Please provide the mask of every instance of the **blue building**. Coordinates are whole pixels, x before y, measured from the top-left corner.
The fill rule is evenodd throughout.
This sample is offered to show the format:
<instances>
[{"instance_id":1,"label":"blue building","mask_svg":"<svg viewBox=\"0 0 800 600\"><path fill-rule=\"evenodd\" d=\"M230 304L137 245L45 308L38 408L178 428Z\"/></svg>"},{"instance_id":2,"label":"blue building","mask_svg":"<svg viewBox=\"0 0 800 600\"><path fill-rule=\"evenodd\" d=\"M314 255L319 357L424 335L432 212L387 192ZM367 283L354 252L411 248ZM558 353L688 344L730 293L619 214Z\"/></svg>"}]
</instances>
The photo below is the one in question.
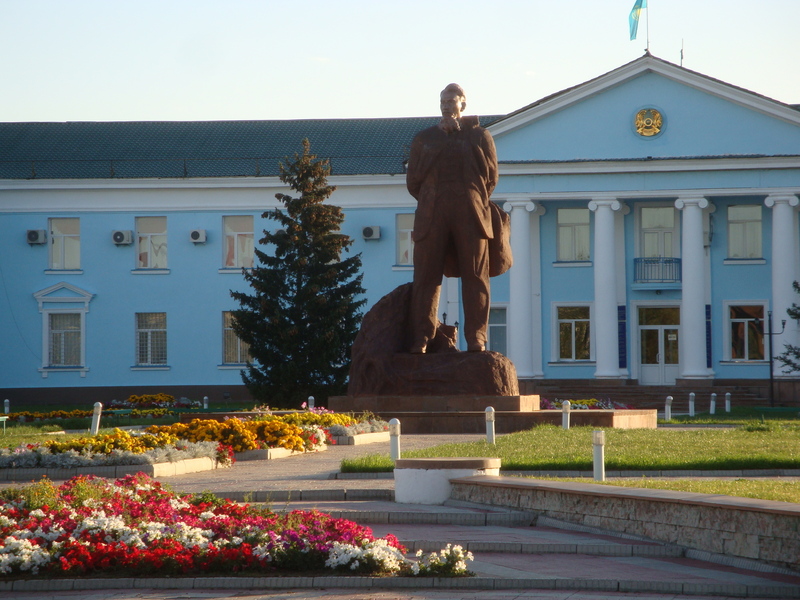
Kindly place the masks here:
<instances>
[{"instance_id":1,"label":"blue building","mask_svg":"<svg viewBox=\"0 0 800 600\"><path fill-rule=\"evenodd\" d=\"M506 115L481 117L497 144L501 177L493 199L510 213L515 264L507 274L493 280L489 346L512 358L525 391L559 383L762 387L770 380L769 339L778 355L786 344L800 345L800 328L785 312L798 299L791 284L800 278L800 254L797 209L800 197L800 109L647 55L619 68ZM87 403L157 390L192 397L247 397L239 374L247 355L229 328L230 289L246 289L240 268L251 266L261 230L275 225L259 215L277 204L274 193L287 191L277 179L278 160L301 150L301 139L310 138L313 152L332 161L333 202L346 210L343 231L355 240L353 251L362 253L368 306L412 277L410 232L416 203L405 188L404 163L413 134L439 120L432 118L228 122L0 123L0 397L30 409L38 403ZM458 279L444 283L440 310L450 323L460 319ZM776 363L772 370L783 402L793 401L793 376Z\"/></svg>"}]
</instances>

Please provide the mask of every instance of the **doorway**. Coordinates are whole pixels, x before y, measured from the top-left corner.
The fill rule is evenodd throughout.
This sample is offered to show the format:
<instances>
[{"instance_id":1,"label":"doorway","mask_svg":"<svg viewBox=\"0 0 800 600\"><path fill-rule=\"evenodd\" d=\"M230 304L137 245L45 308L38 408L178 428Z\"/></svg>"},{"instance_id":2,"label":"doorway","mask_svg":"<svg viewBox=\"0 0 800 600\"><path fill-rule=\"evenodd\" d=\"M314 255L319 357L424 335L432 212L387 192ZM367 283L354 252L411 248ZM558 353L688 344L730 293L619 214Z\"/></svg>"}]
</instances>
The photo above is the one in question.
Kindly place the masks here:
<instances>
[{"instance_id":1,"label":"doorway","mask_svg":"<svg viewBox=\"0 0 800 600\"><path fill-rule=\"evenodd\" d=\"M673 385L679 374L679 341L680 307L638 307L640 358L640 365L639 382L643 385Z\"/></svg>"}]
</instances>

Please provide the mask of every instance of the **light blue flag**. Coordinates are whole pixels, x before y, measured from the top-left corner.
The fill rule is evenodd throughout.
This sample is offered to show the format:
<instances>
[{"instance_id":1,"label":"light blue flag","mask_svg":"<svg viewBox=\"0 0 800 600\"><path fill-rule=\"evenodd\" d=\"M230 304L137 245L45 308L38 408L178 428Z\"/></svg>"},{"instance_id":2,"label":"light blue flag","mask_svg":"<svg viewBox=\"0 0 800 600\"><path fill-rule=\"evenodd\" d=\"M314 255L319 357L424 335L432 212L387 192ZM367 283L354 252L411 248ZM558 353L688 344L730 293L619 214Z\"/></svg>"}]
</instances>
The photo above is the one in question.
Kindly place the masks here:
<instances>
[{"instance_id":1,"label":"light blue flag","mask_svg":"<svg viewBox=\"0 0 800 600\"><path fill-rule=\"evenodd\" d=\"M630 40L636 40L637 34L640 16L642 9L647 8L647 0L636 0L629 16L630 36Z\"/></svg>"}]
</instances>

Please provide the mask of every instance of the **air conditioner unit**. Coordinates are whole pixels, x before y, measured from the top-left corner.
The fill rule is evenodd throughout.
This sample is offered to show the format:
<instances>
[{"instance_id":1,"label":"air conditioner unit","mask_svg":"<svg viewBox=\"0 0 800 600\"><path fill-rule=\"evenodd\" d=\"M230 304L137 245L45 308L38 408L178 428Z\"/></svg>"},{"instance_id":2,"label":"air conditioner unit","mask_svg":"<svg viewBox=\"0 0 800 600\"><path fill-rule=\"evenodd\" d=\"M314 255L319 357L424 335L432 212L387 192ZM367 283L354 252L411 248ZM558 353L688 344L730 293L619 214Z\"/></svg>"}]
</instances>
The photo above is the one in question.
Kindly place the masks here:
<instances>
[{"instance_id":1,"label":"air conditioner unit","mask_svg":"<svg viewBox=\"0 0 800 600\"><path fill-rule=\"evenodd\" d=\"M380 239L381 235L380 226L368 226L363 228L362 235L365 240L376 239Z\"/></svg>"},{"instance_id":2,"label":"air conditioner unit","mask_svg":"<svg viewBox=\"0 0 800 600\"><path fill-rule=\"evenodd\" d=\"M27 242L32 245L37 244L45 244L47 240L46 234L46 230L27 230Z\"/></svg>"},{"instance_id":3,"label":"air conditioner unit","mask_svg":"<svg viewBox=\"0 0 800 600\"><path fill-rule=\"evenodd\" d=\"M190 238L191 242L196 243L206 243L206 229L195 229L190 231Z\"/></svg>"},{"instance_id":4,"label":"air conditioner unit","mask_svg":"<svg viewBox=\"0 0 800 600\"><path fill-rule=\"evenodd\" d=\"M114 244L119 245L130 245L133 241L133 232L130 230L117 230L112 232L112 240Z\"/></svg>"}]
</instances>

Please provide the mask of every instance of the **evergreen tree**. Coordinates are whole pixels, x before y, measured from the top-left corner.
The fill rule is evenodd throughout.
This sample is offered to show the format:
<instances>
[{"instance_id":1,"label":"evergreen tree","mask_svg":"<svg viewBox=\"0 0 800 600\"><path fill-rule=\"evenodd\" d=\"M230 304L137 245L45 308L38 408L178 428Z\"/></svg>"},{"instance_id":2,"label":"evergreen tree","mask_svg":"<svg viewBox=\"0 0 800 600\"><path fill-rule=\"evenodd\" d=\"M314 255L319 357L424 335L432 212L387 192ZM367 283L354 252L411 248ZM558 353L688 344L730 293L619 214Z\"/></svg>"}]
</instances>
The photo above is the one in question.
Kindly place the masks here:
<instances>
[{"instance_id":1,"label":"evergreen tree","mask_svg":"<svg viewBox=\"0 0 800 600\"><path fill-rule=\"evenodd\" d=\"M275 196L286 208L265 211L261 217L278 222L274 231L265 230L260 243L267 252L256 247L255 255L259 263L250 271L244 270L244 277L252 288L252 294L231 291L232 297L240 303L240 309L233 312L233 329L239 338L250 345L251 361L242 373L244 383L255 398L273 406L298 407L312 394L318 401L345 392L350 360L350 350L357 334L362 315L359 309L364 305L360 253L342 260L342 254L353 242L338 230L345 217L340 207L324 203L336 189L326 183L330 170L329 162L310 153L310 143L306 138L303 142L303 153L279 163L280 180L300 195L295 197L280 193Z\"/></svg>"},{"instance_id":2,"label":"evergreen tree","mask_svg":"<svg viewBox=\"0 0 800 600\"><path fill-rule=\"evenodd\" d=\"M788 373L800 371L800 347L789 344L784 344L785 351L774 358L781 362L786 368L783 372ZM800 320L800 307L797 303L793 303L791 307L787 309L787 313L792 320ZM793 287L796 292L800 293L800 283L793 281Z\"/></svg>"}]
</instances>

